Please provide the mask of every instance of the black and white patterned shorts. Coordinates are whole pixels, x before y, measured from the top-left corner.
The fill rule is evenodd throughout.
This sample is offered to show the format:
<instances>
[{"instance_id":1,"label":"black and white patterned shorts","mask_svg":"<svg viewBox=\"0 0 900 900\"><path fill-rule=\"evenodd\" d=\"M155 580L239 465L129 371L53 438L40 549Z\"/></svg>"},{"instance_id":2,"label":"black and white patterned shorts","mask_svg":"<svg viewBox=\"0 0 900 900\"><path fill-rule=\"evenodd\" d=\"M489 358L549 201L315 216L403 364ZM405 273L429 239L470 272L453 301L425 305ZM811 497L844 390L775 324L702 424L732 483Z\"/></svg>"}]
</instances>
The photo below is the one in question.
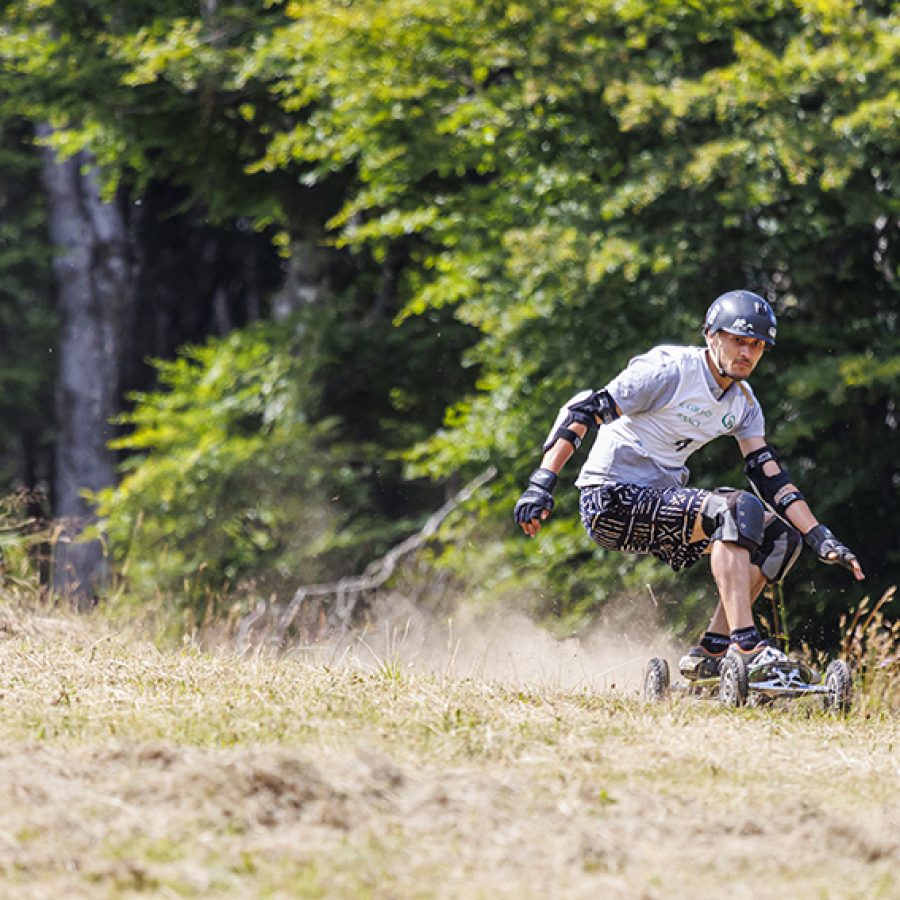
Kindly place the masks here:
<instances>
[{"instance_id":1,"label":"black and white patterned shorts","mask_svg":"<svg viewBox=\"0 0 900 900\"><path fill-rule=\"evenodd\" d=\"M592 540L606 549L654 556L679 571L695 564L708 548L709 540L705 538L692 543L690 539L701 508L709 492L701 489L677 487L663 489L627 484L608 484L582 488L580 500L581 519Z\"/></svg>"}]
</instances>

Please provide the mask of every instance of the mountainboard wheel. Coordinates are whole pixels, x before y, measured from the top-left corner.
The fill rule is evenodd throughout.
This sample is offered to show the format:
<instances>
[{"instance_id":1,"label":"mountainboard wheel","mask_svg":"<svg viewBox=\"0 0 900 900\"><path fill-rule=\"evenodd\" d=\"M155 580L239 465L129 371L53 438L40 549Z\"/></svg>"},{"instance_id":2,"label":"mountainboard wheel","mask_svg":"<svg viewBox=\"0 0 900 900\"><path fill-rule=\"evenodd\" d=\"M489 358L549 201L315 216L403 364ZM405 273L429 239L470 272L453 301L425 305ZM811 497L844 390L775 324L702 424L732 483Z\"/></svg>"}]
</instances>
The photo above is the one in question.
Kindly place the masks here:
<instances>
[{"instance_id":1,"label":"mountainboard wheel","mask_svg":"<svg viewBox=\"0 0 900 900\"><path fill-rule=\"evenodd\" d=\"M667 694L670 684L670 673L668 663L664 658L654 657L649 660L644 671L642 685L642 697L645 701L654 702L662 700Z\"/></svg>"},{"instance_id":2,"label":"mountainboard wheel","mask_svg":"<svg viewBox=\"0 0 900 900\"><path fill-rule=\"evenodd\" d=\"M824 680L824 684L826 691L824 696L826 709L831 709L837 712L845 713L850 710L852 703L852 675L849 665L843 660L833 660L826 669Z\"/></svg>"},{"instance_id":3,"label":"mountainboard wheel","mask_svg":"<svg viewBox=\"0 0 900 900\"><path fill-rule=\"evenodd\" d=\"M719 696L721 701L727 705L737 707L742 706L746 703L749 691L748 673L745 661L738 656L726 654L720 666Z\"/></svg>"}]
</instances>

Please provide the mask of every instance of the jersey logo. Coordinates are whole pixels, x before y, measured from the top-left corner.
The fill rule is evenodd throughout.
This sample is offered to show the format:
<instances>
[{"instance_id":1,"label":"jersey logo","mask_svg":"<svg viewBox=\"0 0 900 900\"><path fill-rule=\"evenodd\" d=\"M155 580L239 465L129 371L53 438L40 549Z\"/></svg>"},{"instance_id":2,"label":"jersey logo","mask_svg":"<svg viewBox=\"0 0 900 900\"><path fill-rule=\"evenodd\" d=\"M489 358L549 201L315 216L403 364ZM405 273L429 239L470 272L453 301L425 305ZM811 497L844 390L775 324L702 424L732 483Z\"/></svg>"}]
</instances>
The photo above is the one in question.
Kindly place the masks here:
<instances>
[{"instance_id":1,"label":"jersey logo","mask_svg":"<svg viewBox=\"0 0 900 900\"><path fill-rule=\"evenodd\" d=\"M713 415L712 411L694 402L688 401L682 401L676 410L675 413L679 419L694 428L703 431L705 423L709 421Z\"/></svg>"},{"instance_id":2,"label":"jersey logo","mask_svg":"<svg viewBox=\"0 0 900 900\"><path fill-rule=\"evenodd\" d=\"M733 429L735 425L736 421L735 415L729 412L724 415L721 420L724 427L729 431Z\"/></svg>"}]
</instances>

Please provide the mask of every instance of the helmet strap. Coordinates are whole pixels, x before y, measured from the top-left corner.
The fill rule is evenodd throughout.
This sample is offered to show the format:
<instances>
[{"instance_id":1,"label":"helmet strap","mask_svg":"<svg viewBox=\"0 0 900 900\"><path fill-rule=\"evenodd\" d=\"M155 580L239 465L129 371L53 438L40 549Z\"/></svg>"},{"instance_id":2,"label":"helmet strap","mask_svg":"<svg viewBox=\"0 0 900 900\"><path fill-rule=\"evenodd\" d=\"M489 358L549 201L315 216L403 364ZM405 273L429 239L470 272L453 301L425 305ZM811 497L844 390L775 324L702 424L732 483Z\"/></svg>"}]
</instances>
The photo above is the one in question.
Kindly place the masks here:
<instances>
[{"instance_id":1,"label":"helmet strap","mask_svg":"<svg viewBox=\"0 0 900 900\"><path fill-rule=\"evenodd\" d=\"M719 375L722 377L731 377L725 370L720 359L720 348L715 348L712 352L712 358Z\"/></svg>"},{"instance_id":2,"label":"helmet strap","mask_svg":"<svg viewBox=\"0 0 900 900\"><path fill-rule=\"evenodd\" d=\"M733 375L725 370L720 357L720 348L714 347L712 339L714 335L708 335L707 344L707 348L709 352L717 373L720 377L727 378L732 381L737 382L744 380L742 377Z\"/></svg>"}]
</instances>

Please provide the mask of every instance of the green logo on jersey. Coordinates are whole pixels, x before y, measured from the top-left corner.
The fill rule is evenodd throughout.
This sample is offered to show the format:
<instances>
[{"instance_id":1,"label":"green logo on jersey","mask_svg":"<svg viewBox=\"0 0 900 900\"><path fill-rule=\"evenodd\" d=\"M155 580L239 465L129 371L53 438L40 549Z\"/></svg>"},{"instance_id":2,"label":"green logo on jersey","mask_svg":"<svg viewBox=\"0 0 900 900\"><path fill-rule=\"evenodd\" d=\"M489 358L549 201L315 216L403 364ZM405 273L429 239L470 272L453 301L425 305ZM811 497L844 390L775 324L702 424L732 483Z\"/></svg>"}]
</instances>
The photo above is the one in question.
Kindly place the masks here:
<instances>
[{"instance_id":1,"label":"green logo on jersey","mask_svg":"<svg viewBox=\"0 0 900 900\"><path fill-rule=\"evenodd\" d=\"M735 417L733 413L726 413L722 418L722 423L725 428L730 431L734 428L736 421Z\"/></svg>"}]
</instances>

